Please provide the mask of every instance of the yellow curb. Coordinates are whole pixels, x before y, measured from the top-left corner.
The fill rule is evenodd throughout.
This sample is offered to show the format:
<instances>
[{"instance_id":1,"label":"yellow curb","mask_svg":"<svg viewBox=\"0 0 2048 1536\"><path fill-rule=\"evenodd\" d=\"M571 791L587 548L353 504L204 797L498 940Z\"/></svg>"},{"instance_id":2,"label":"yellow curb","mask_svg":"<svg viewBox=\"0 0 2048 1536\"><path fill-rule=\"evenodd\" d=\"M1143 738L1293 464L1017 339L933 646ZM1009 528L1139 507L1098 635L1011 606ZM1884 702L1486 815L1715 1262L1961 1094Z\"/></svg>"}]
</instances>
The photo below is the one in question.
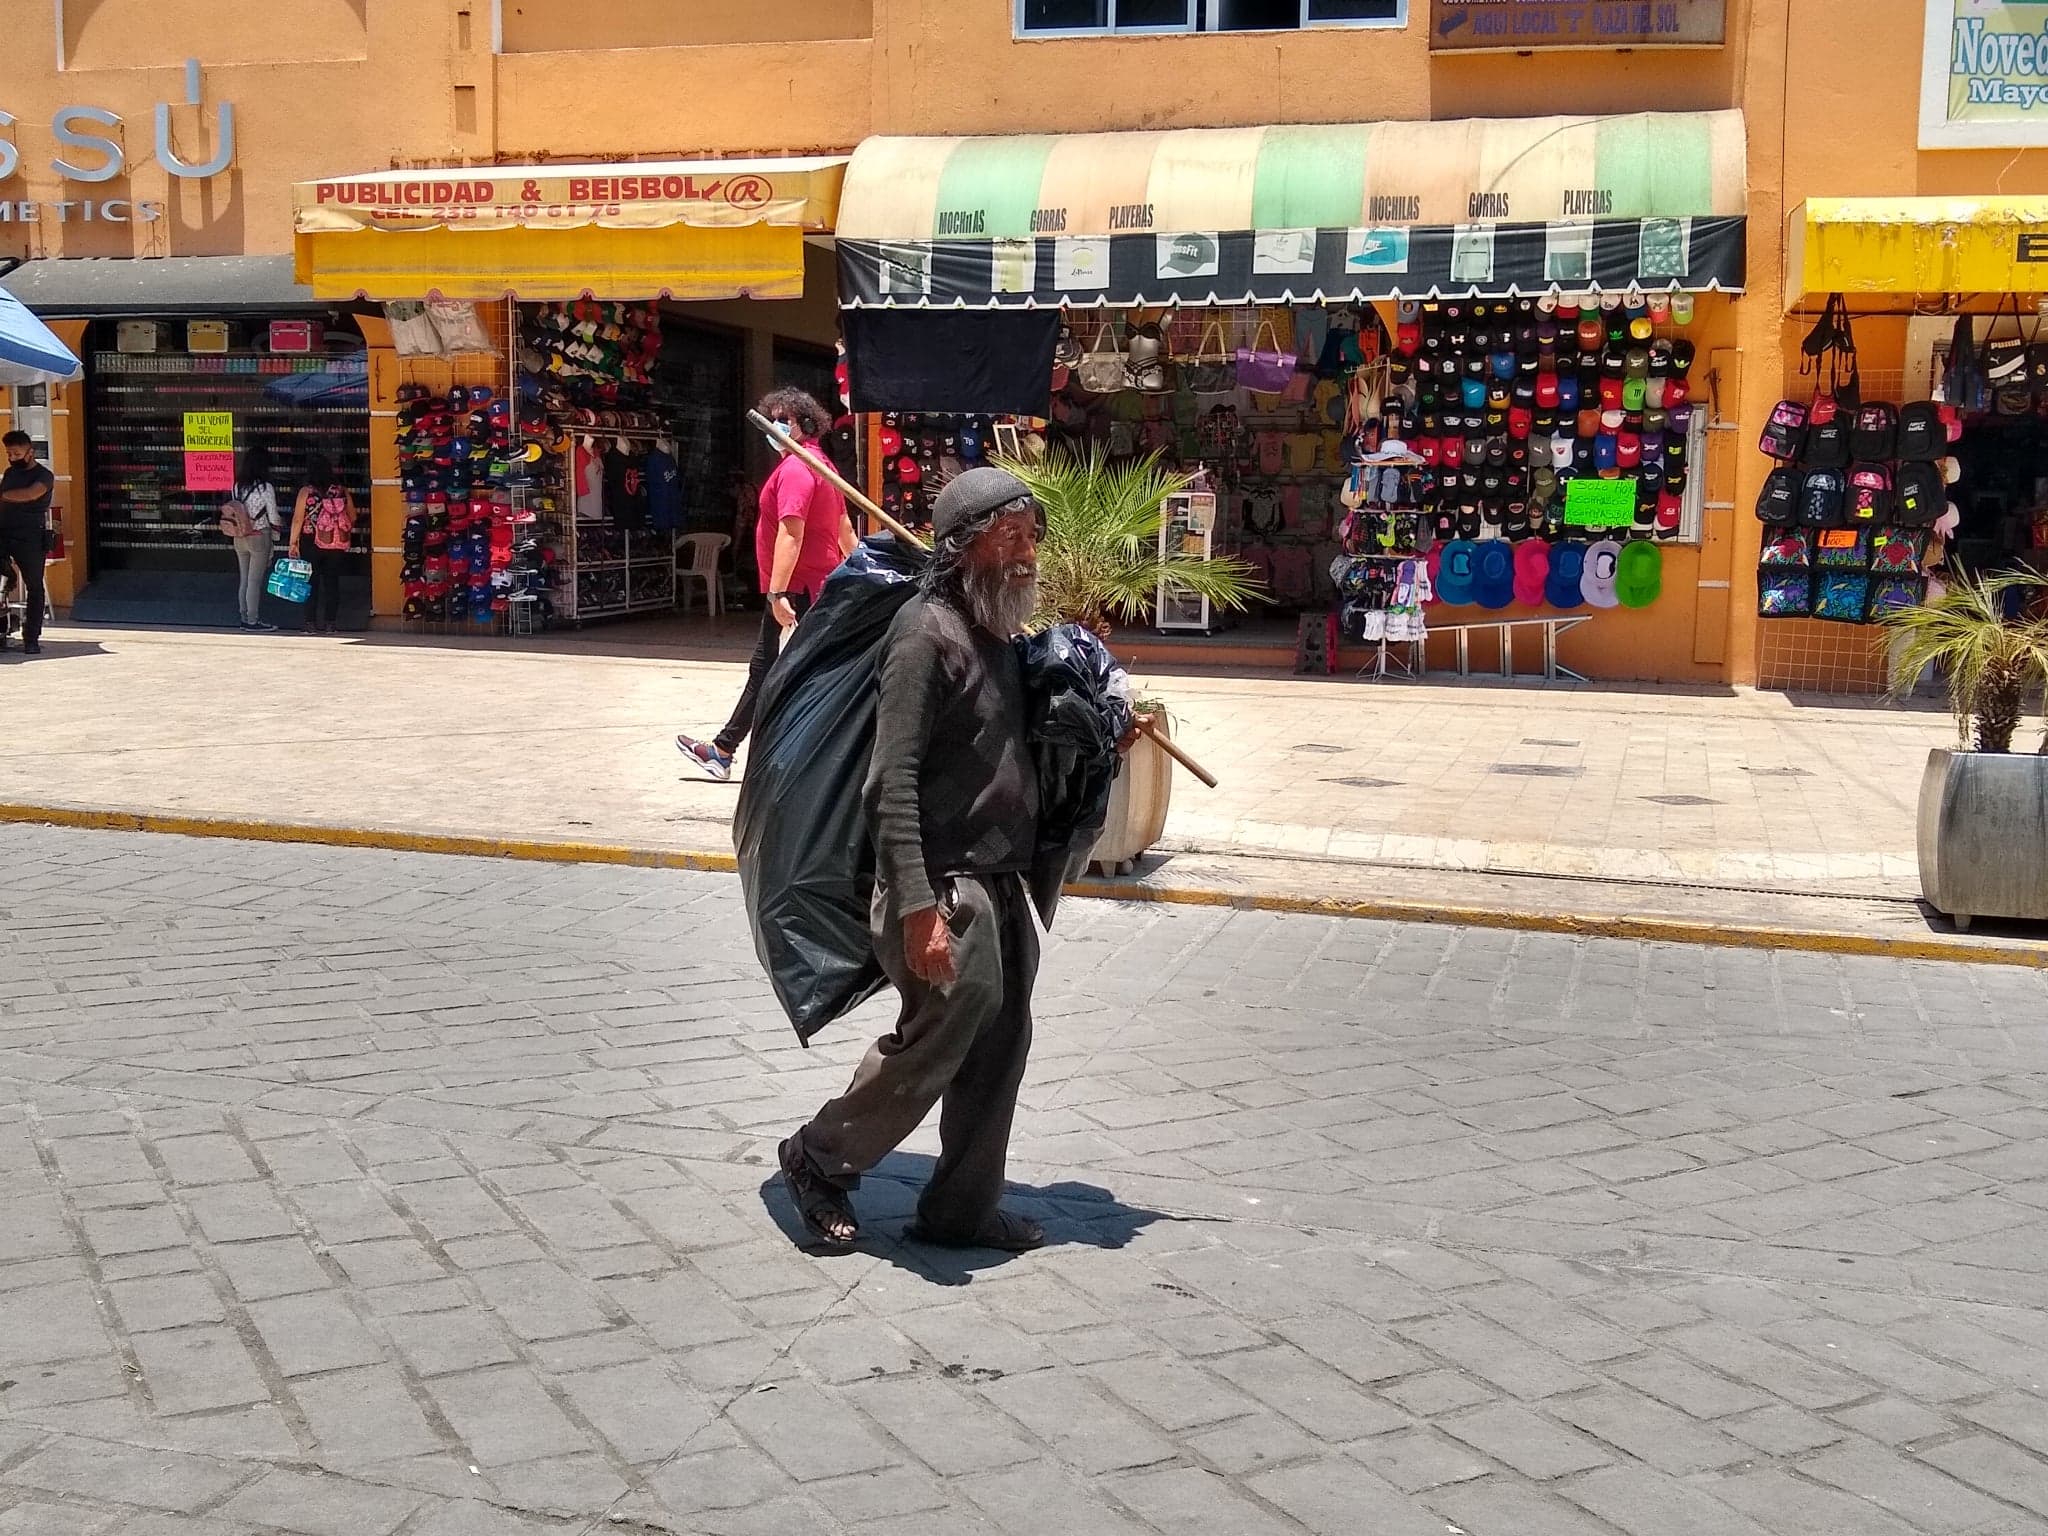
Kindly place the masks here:
<instances>
[{"instance_id":1,"label":"yellow curb","mask_svg":"<svg viewBox=\"0 0 2048 1536\"><path fill-rule=\"evenodd\" d=\"M1872 935L1706 922L1674 918L1581 916L1573 914L1499 910L1391 900L1338 898L1153 886L1134 881L1097 880L1068 888L1074 894L1137 902L1146 901L1247 910L1552 933L1575 936L1964 963L2003 964L2048 970L2048 946L2023 946L1930 935L1920 937Z\"/></svg>"},{"instance_id":2,"label":"yellow curb","mask_svg":"<svg viewBox=\"0 0 2048 1536\"><path fill-rule=\"evenodd\" d=\"M2048 969L2048 948L1941 936L1885 936L1652 917L1596 916L1465 907L1395 900L1338 898L1153 885L1131 880L1095 879L1068 885L1066 894L1076 897L1560 934L1572 936ZM365 829L226 818L0 803L0 824L31 823L94 830L126 830L188 836L534 861L734 873L738 862L732 853L644 849L616 845Z\"/></svg>"},{"instance_id":3,"label":"yellow curb","mask_svg":"<svg viewBox=\"0 0 2048 1536\"><path fill-rule=\"evenodd\" d=\"M35 823L94 830L121 830L252 841L317 844L327 846L563 863L596 864L733 873L738 867L732 853L638 849L613 845L422 833L168 814L0 804L0 823Z\"/></svg>"}]
</instances>

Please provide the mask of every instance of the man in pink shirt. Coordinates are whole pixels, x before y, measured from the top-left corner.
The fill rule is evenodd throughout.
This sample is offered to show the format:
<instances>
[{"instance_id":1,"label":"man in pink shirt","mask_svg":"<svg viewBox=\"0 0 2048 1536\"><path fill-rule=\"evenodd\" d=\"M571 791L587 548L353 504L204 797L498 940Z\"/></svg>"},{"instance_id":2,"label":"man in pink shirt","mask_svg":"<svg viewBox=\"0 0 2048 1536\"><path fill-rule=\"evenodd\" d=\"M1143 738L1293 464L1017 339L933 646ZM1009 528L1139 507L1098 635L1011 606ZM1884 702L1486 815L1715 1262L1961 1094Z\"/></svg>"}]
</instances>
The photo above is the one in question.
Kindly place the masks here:
<instances>
[{"instance_id":1,"label":"man in pink shirt","mask_svg":"<svg viewBox=\"0 0 2048 1536\"><path fill-rule=\"evenodd\" d=\"M785 636L817 598L826 579L855 545L855 535L842 494L795 455L784 455L762 488L756 531L756 564L767 607L744 689L726 726L709 742L678 734L678 749L709 778L728 780L734 755L751 729L762 680L780 651ZM819 442L831 421L821 405L804 391L787 386L769 393L760 403L759 412L822 459L827 458Z\"/></svg>"}]
</instances>

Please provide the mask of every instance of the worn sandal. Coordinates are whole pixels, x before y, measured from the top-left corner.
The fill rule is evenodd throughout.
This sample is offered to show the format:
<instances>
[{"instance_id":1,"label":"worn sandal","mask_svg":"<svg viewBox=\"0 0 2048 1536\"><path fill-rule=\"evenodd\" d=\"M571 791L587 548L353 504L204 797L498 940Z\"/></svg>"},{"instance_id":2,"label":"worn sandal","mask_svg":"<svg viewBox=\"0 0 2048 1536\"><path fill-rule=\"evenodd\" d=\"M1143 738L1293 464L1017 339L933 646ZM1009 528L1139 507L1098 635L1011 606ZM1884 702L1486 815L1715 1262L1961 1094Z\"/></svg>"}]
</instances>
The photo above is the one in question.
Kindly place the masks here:
<instances>
[{"instance_id":1,"label":"worn sandal","mask_svg":"<svg viewBox=\"0 0 2048 1536\"><path fill-rule=\"evenodd\" d=\"M952 1233L929 1227L920 1219L913 1219L904 1234L907 1239L932 1246L954 1249L989 1249L1012 1253L1023 1253L1043 1246L1046 1240L1045 1232L1037 1221L1008 1212L996 1211L978 1232L970 1233Z\"/></svg>"},{"instance_id":2,"label":"worn sandal","mask_svg":"<svg viewBox=\"0 0 2048 1536\"><path fill-rule=\"evenodd\" d=\"M797 1211L807 1230L822 1244L837 1249L850 1248L859 1238L859 1226L846 1193L824 1182L795 1151L794 1137L780 1142L778 1156L785 1183Z\"/></svg>"}]
</instances>

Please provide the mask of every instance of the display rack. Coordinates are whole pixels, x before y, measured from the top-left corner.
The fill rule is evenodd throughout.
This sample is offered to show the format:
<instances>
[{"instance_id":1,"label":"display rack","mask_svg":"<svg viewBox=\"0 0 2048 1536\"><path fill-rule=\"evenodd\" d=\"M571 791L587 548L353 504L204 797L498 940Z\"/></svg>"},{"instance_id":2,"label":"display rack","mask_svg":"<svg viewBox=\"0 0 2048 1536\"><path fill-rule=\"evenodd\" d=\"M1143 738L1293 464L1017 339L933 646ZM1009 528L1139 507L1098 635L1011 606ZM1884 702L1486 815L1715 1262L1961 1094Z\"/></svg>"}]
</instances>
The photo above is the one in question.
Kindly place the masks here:
<instances>
[{"instance_id":1,"label":"display rack","mask_svg":"<svg viewBox=\"0 0 2048 1536\"><path fill-rule=\"evenodd\" d=\"M1155 594L1155 627L1162 632L1208 632L1217 626L1209 597L1186 591L1171 591L1164 567L1169 553L1199 556L1204 562L1216 558L1217 498L1214 492L1188 490L1166 497L1158 539L1158 556L1161 567Z\"/></svg>"},{"instance_id":2,"label":"display rack","mask_svg":"<svg viewBox=\"0 0 2048 1536\"><path fill-rule=\"evenodd\" d=\"M674 609L676 602L676 567L677 531L619 528L602 521L574 516L575 489L566 482L573 454L565 453L546 460L560 479L554 493L568 509L560 520L564 535L557 546L563 581L558 599L563 617L577 623ZM674 442L673 433L658 429L594 427L553 419L555 432L595 444L618 442Z\"/></svg>"}]
</instances>

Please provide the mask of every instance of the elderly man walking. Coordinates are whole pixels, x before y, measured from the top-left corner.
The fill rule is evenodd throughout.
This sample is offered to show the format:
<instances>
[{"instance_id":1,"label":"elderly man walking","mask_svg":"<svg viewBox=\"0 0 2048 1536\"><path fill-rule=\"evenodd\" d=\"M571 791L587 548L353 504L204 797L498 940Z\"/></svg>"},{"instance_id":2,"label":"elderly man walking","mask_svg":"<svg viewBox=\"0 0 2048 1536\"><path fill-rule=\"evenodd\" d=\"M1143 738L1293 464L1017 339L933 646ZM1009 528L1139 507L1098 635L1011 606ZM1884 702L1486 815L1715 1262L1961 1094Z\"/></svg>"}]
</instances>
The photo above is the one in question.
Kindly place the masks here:
<instances>
[{"instance_id":1,"label":"elderly man walking","mask_svg":"<svg viewBox=\"0 0 2048 1536\"><path fill-rule=\"evenodd\" d=\"M782 1173L808 1230L829 1246L848 1246L860 1232L849 1197L863 1175L905 1139L942 1098L939 1158L908 1236L938 1245L1025 1251L1045 1241L1038 1223L999 1208L1010 1130L1031 1039L1031 993L1041 951L1026 882L1035 852L1039 806L1037 775L1027 739L1024 680L1012 640L1034 613L1043 514L1022 482L1003 470L984 466L955 477L934 502L934 559L888 633L880 669L876 741L863 795L878 868L870 929L878 960L902 997L896 1029L873 1044L846 1090L780 1146Z\"/></svg>"}]
</instances>

